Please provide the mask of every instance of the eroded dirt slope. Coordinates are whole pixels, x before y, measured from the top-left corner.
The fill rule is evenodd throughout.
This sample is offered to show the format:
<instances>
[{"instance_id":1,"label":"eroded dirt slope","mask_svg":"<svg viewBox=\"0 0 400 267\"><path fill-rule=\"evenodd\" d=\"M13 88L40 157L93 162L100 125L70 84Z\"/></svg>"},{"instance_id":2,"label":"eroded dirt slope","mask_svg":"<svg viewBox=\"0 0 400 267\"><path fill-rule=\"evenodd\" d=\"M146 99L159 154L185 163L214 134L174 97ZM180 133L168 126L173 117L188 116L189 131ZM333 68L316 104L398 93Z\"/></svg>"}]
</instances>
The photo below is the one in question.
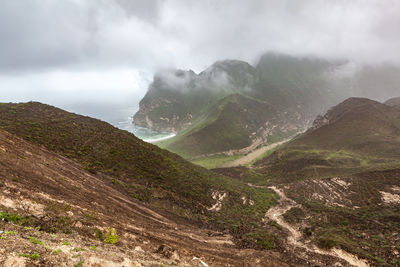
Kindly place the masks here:
<instances>
[{"instance_id":1,"label":"eroded dirt slope","mask_svg":"<svg viewBox=\"0 0 400 267\"><path fill-rule=\"evenodd\" d=\"M292 266L296 261L294 256L286 258L277 252L237 249L229 234L200 228L196 225L177 216L153 209L142 203L126 196L110 181L110 177L98 174L95 175L83 170L82 166L66 158L29 143L4 131L0 131L0 211L3 219L0 223L0 265L11 266L51 266L55 264L62 266L168 266L174 265L185 266ZM104 243L113 227L119 239L115 244Z\"/></svg>"}]
</instances>

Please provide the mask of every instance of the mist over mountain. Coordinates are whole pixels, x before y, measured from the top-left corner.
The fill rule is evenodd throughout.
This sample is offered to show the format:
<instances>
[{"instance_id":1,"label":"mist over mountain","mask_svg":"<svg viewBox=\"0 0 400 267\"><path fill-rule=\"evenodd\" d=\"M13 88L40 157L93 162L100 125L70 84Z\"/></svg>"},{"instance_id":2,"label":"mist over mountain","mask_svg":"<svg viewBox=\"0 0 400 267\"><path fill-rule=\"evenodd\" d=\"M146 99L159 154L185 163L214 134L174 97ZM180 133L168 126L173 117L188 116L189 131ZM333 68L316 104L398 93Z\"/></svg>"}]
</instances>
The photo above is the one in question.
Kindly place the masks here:
<instances>
[{"instance_id":1,"label":"mist over mountain","mask_svg":"<svg viewBox=\"0 0 400 267\"><path fill-rule=\"evenodd\" d=\"M333 266L340 267L400 267L400 0L335 0L220 0L216 1L174 0L2 0L0 8L0 266L91 266L102 267L153 266L212 267L216 266L287 267Z\"/></svg>"},{"instance_id":2,"label":"mist over mountain","mask_svg":"<svg viewBox=\"0 0 400 267\"><path fill-rule=\"evenodd\" d=\"M133 116L133 122L138 125L159 131L169 131L179 134L168 142L165 147L186 157L194 157L216 153L240 153L251 150L263 143L305 130L317 115L325 113L329 108L351 96L361 96L382 101L397 95L400 78L400 67L395 65L358 65L346 60L331 60L313 57L298 57L274 53L267 53L261 57L255 67L245 62L236 60L218 61L197 75L194 71L168 70L157 73L145 96L141 101L139 111Z\"/></svg>"}]
</instances>

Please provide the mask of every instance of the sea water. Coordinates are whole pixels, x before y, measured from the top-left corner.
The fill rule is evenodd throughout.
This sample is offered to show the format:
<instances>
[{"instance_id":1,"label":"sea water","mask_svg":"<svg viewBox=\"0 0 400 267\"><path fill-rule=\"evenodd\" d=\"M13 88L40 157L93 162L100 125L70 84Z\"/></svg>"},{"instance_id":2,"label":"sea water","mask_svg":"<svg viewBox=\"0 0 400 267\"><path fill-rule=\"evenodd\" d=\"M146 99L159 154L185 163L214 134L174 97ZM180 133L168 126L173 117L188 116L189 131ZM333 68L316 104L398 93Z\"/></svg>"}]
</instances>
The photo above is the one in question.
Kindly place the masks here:
<instances>
[{"instance_id":1,"label":"sea water","mask_svg":"<svg viewBox=\"0 0 400 267\"><path fill-rule=\"evenodd\" d=\"M173 137L175 133L159 132L153 131L144 127L136 126L138 125L133 124L133 115L138 111L138 106L110 105L112 104L98 104L79 103L77 104L64 105L62 108L68 111L91 117L99 119L105 121L118 128L124 130L128 131L132 133L137 137L147 142L155 142Z\"/></svg>"},{"instance_id":2,"label":"sea water","mask_svg":"<svg viewBox=\"0 0 400 267\"><path fill-rule=\"evenodd\" d=\"M133 120L132 116L127 116L129 117L122 118L118 121L112 124L116 127L120 129L128 131L132 133L137 137L147 142L155 142L167 139L172 137L176 135L174 133L160 132L153 131L144 127L143 127L133 124Z\"/></svg>"}]
</instances>

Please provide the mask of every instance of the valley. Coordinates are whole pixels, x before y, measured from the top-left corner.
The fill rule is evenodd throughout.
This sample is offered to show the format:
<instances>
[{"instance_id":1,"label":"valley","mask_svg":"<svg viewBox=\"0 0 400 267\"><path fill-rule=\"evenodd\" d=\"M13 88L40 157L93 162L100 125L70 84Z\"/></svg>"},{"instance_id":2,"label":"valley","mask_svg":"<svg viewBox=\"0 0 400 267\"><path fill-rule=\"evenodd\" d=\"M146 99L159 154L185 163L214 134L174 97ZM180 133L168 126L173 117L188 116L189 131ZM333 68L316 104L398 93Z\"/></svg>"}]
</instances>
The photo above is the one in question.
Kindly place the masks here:
<instances>
[{"instance_id":1,"label":"valley","mask_svg":"<svg viewBox=\"0 0 400 267\"><path fill-rule=\"evenodd\" d=\"M116 0L1 0L0 23L0 266L9 267L375 267L400 267L400 52L400 0L340 1L254 0L250 1Z\"/></svg>"},{"instance_id":2,"label":"valley","mask_svg":"<svg viewBox=\"0 0 400 267\"><path fill-rule=\"evenodd\" d=\"M400 235L394 229L399 229L398 154L397 148L400 113L396 108L363 98L351 98L329 110L322 119L318 117L306 132L259 148L219 169L207 170L187 162L180 157L138 139L131 134L113 127L101 121L71 113L41 103L0 104L1 150L1 185L2 194L0 199L3 233L1 242L12 244L3 248L2 262L42 263L47 264L61 260L67 265L76 264L111 266L151 265L156 262L167 265L194 266L294 266L340 266L368 266L375 263L394 266L398 264ZM111 229L118 234L116 246L106 244L105 237L112 234ZM371 124L379 124L382 136L368 130ZM355 144L347 142L354 131L359 131ZM41 247L31 243L32 237L46 245ZM113 256L103 257L111 247Z\"/></svg>"}]
</instances>

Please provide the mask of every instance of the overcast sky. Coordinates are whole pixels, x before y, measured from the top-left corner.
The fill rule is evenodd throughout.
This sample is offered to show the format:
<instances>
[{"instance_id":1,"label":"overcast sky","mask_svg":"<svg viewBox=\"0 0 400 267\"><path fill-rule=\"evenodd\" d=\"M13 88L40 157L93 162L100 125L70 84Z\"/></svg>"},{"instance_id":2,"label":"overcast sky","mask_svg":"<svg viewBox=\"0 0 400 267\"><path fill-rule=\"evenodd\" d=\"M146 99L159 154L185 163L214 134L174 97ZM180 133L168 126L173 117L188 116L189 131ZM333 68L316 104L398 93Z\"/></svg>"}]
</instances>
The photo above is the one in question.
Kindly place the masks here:
<instances>
[{"instance_id":1,"label":"overcast sky","mask_svg":"<svg viewBox=\"0 0 400 267\"><path fill-rule=\"evenodd\" d=\"M159 68L176 67L200 71L217 60L229 58L245 60L253 64L262 53L272 51L300 55L347 58L359 62L400 61L400 1L396 0L232 0L0 0L0 102L37 100L57 105L75 102L104 102L127 103L132 106L136 105L145 92L154 72Z\"/></svg>"}]
</instances>

